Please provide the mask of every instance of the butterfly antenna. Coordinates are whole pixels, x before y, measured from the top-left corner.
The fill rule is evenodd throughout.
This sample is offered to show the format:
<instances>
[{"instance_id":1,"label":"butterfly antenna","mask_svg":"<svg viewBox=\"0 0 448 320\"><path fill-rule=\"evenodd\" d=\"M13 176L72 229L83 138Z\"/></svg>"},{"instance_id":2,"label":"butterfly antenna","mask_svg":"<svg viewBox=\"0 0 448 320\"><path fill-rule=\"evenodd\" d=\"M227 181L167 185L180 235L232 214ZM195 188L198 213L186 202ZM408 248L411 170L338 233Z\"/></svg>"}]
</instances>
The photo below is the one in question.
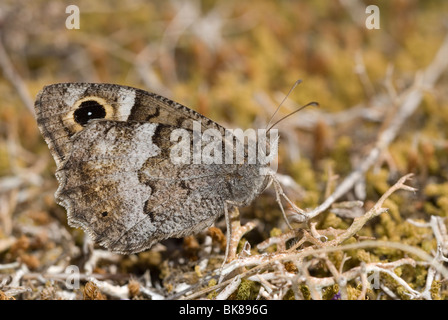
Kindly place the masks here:
<instances>
[{"instance_id":1,"label":"butterfly antenna","mask_svg":"<svg viewBox=\"0 0 448 320\"><path fill-rule=\"evenodd\" d=\"M299 79L300 80L297 80L291 88L288 93L281 102L271 117L268 123L267 123L266 127L267 129L269 125L280 108L289 96L294 89L303 81ZM267 130L268 131L271 129Z\"/></svg>"},{"instance_id":2,"label":"butterfly antenna","mask_svg":"<svg viewBox=\"0 0 448 320\"><path fill-rule=\"evenodd\" d=\"M267 132L268 132L276 125L280 122L294 114L300 111L309 106L317 106L318 108L319 104L316 102L311 102L307 104L303 106L302 106L296 110L283 117L270 126L268 130L267 128Z\"/></svg>"}]
</instances>

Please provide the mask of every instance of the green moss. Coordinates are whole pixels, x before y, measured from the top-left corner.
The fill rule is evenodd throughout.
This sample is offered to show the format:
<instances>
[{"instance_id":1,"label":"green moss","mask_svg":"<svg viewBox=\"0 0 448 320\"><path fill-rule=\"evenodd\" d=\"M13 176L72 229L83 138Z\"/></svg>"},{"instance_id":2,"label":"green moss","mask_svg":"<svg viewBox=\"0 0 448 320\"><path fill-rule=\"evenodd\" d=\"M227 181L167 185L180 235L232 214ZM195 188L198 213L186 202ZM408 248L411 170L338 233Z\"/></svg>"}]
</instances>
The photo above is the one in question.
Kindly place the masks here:
<instances>
[{"instance_id":1,"label":"green moss","mask_svg":"<svg viewBox=\"0 0 448 320\"><path fill-rule=\"evenodd\" d=\"M331 77L336 81L344 82L346 84L343 86L338 86L336 93L341 101L346 101L350 104L355 104L357 100L362 99L363 94L363 90L361 85L359 81L354 77L349 77L347 76L353 68L353 62L348 59L343 58L347 54L345 50L341 50L335 49L334 53L335 59L331 60L331 64L330 69Z\"/></svg>"},{"instance_id":2,"label":"green moss","mask_svg":"<svg viewBox=\"0 0 448 320\"><path fill-rule=\"evenodd\" d=\"M6 145L0 144L0 176L5 175L8 173L9 167L10 166L9 159L8 150L6 149Z\"/></svg>"},{"instance_id":3,"label":"green moss","mask_svg":"<svg viewBox=\"0 0 448 320\"><path fill-rule=\"evenodd\" d=\"M426 214L429 215L443 216L443 212L441 212L441 210L431 203L429 202L425 202L423 206L423 209Z\"/></svg>"},{"instance_id":4,"label":"green moss","mask_svg":"<svg viewBox=\"0 0 448 320\"><path fill-rule=\"evenodd\" d=\"M445 217L447 217L448 215L448 196L441 196L441 197L437 199L437 205L440 209L438 212L440 216Z\"/></svg>"},{"instance_id":5,"label":"green moss","mask_svg":"<svg viewBox=\"0 0 448 320\"><path fill-rule=\"evenodd\" d=\"M339 292L339 288L338 284L334 284L334 285L324 288L322 296L323 300L330 300Z\"/></svg>"},{"instance_id":6,"label":"green moss","mask_svg":"<svg viewBox=\"0 0 448 320\"><path fill-rule=\"evenodd\" d=\"M300 285L299 288L299 289L301 292L305 300L311 300L311 296L308 286L304 285Z\"/></svg>"},{"instance_id":7,"label":"green moss","mask_svg":"<svg viewBox=\"0 0 448 320\"><path fill-rule=\"evenodd\" d=\"M442 184L431 183L426 186L424 190L424 194L429 197L436 197L442 195L448 195L448 183L440 183Z\"/></svg>"},{"instance_id":8,"label":"green moss","mask_svg":"<svg viewBox=\"0 0 448 320\"><path fill-rule=\"evenodd\" d=\"M270 233L270 237L275 237L279 236L283 233L281 229L277 228L272 228L274 229L271 229Z\"/></svg>"},{"instance_id":9,"label":"green moss","mask_svg":"<svg viewBox=\"0 0 448 320\"><path fill-rule=\"evenodd\" d=\"M291 165L290 170L292 176L297 183L301 186L308 192L313 191L317 191L316 176L315 171L312 166L312 164L310 160L306 158L301 158L300 161L296 161Z\"/></svg>"},{"instance_id":10,"label":"green moss","mask_svg":"<svg viewBox=\"0 0 448 320\"><path fill-rule=\"evenodd\" d=\"M426 239L422 241L420 245L421 249L429 253L436 248L436 240L434 239Z\"/></svg>"},{"instance_id":11,"label":"green moss","mask_svg":"<svg viewBox=\"0 0 448 320\"><path fill-rule=\"evenodd\" d=\"M397 241L401 240L400 239L400 235L398 231L397 233L397 224L391 217L391 216L386 213L384 213L380 215L380 223L383 227L384 232L383 235L387 237L388 240Z\"/></svg>"},{"instance_id":12,"label":"green moss","mask_svg":"<svg viewBox=\"0 0 448 320\"><path fill-rule=\"evenodd\" d=\"M419 287L423 287L426 283L427 273L427 269L422 266L415 266L417 267L411 269L414 273L414 278L413 282L417 288Z\"/></svg>"},{"instance_id":13,"label":"green moss","mask_svg":"<svg viewBox=\"0 0 448 320\"><path fill-rule=\"evenodd\" d=\"M212 300L215 299L215 298L218 294L219 293L215 290L211 292L207 295L207 298ZM216 285L217 283L216 279L210 279L210 281L208 283L208 287L212 287Z\"/></svg>"},{"instance_id":14,"label":"green moss","mask_svg":"<svg viewBox=\"0 0 448 320\"><path fill-rule=\"evenodd\" d=\"M336 267L339 270L344 257L344 252L340 251L336 251L336 252L331 253L330 252L328 256L330 260Z\"/></svg>"},{"instance_id":15,"label":"green moss","mask_svg":"<svg viewBox=\"0 0 448 320\"><path fill-rule=\"evenodd\" d=\"M388 185L389 174L388 170L384 169L380 169L382 170L374 171L376 172L369 171L366 176L366 183L368 187L368 197L373 199L375 195L381 195L385 193L390 187L389 183Z\"/></svg>"},{"instance_id":16,"label":"green moss","mask_svg":"<svg viewBox=\"0 0 448 320\"><path fill-rule=\"evenodd\" d=\"M413 245L419 245L423 238L425 238L428 232L428 228L424 228L418 227L406 221L399 225L399 227L402 238L406 244Z\"/></svg>"},{"instance_id":17,"label":"green moss","mask_svg":"<svg viewBox=\"0 0 448 320\"><path fill-rule=\"evenodd\" d=\"M291 289L289 289L283 297L283 300L295 300L295 295L293 290Z\"/></svg>"},{"instance_id":18,"label":"green moss","mask_svg":"<svg viewBox=\"0 0 448 320\"><path fill-rule=\"evenodd\" d=\"M402 286L397 286L396 289L396 293L400 299L401 300L410 300L409 292Z\"/></svg>"},{"instance_id":19,"label":"green moss","mask_svg":"<svg viewBox=\"0 0 448 320\"><path fill-rule=\"evenodd\" d=\"M402 222L402 218L400 212L399 206L390 198L389 198L384 202L383 207L388 209L387 215L388 214L396 223L400 223Z\"/></svg>"},{"instance_id":20,"label":"green moss","mask_svg":"<svg viewBox=\"0 0 448 320\"><path fill-rule=\"evenodd\" d=\"M444 183L438 184L432 183L434 184L429 184L425 187L424 192L425 195L435 202L435 204L428 201L424 203L424 211L431 215L436 215L445 217L448 216L448 183Z\"/></svg>"},{"instance_id":21,"label":"green moss","mask_svg":"<svg viewBox=\"0 0 448 320\"><path fill-rule=\"evenodd\" d=\"M317 192L311 192L307 191L304 196L301 200L300 205L303 208L312 208L318 205L319 199L319 193Z\"/></svg>"},{"instance_id":22,"label":"green moss","mask_svg":"<svg viewBox=\"0 0 448 320\"><path fill-rule=\"evenodd\" d=\"M284 129L278 158L280 170L292 176L306 192L289 197L303 209L314 208L326 198L326 187L331 177L331 192L361 162L374 146L377 136L394 120L396 109L392 105L373 122L363 116L342 118L335 112L344 110L354 116L357 104L373 110L381 110L381 105L369 104L383 94L388 65L393 65L395 70L390 79L399 96L403 94L417 70L423 70L433 59L443 39L439 24L448 8L448 2L438 1L387 1L381 4L381 27L389 32L368 31L353 24L348 15L339 13L332 1L258 1L256 6L244 1L230 2L223 12L217 1L205 0L196 8L203 21L212 13L219 26L212 43L199 34L193 24L171 36L181 8L161 1L135 3L129 7L118 2L90 3L81 17L81 30L66 31L56 19L41 20L56 13L42 0L24 6L8 0L9 13L34 18L33 24L23 24L23 19L9 19L3 34L8 44L15 35L20 45L8 46L8 54L31 95L35 96L43 85L85 75L106 82L114 82L144 88L148 81L159 87L169 87L169 96L228 128L248 128L263 127L292 84L299 78L303 80L276 115L276 120L294 110L297 105L318 100L320 107L316 114L319 125L304 123L300 113L286 120L277 127ZM426 223L432 215L448 217L448 151L446 140L448 133L448 104L445 93L448 77L441 77L424 95L422 103L399 130L395 139L367 173L365 208L371 207L398 178L408 172L417 174L409 184L420 189L415 194L403 191L394 193L383 205L390 210L366 224L357 235L344 243L362 242L362 236L408 244L432 254L437 244L430 228L419 228L405 221L409 217ZM26 110L16 91L4 77L0 81L0 178L26 177L28 172L42 176L45 181L37 187L33 180L20 185L19 194L32 195L25 201L17 201L15 191L1 195L12 211L9 216L14 230L21 230L34 221L27 212L46 211L64 228L66 219L65 210L54 204L55 164L39 132L32 112ZM198 284L204 274L212 274L222 266L222 252L212 251L206 270L200 270L184 251L154 250L117 259L118 270L139 278L149 268L170 292L180 283ZM258 227L249 234L253 255L260 255L255 246L266 238L280 236L281 216L271 189L255 200L244 219L259 219ZM350 259L344 262L344 272L365 263L394 261L410 254L400 250L379 247L328 253L329 258L339 269L346 254ZM41 265L48 265L69 246L82 247L86 239L83 231L70 229L71 239L45 241L45 235L33 237L27 253L40 257ZM428 265L409 266L405 265L394 271L417 291L426 285ZM342 218L328 210L313 219L320 228L346 229L354 219ZM230 299L252 299L256 297L259 283L244 280ZM446 279L432 282L431 292L433 299L448 299ZM407 292L392 279L382 273L381 281L400 298L408 298ZM354 58L361 49L367 75L375 92L370 92L358 71L360 66ZM309 268L312 275L318 277L331 276L322 261ZM355 281L350 281L347 290L350 299L357 299L363 287ZM24 293L16 297L21 299L36 296L42 285L31 279L32 294ZM99 261L97 270L115 273L112 261ZM16 260L10 249L0 255L0 264ZM330 299L338 289L336 285L323 289L323 299ZM300 274L294 261L283 264L287 272ZM0 225L0 237L10 237L11 229ZM308 287L302 284L299 289L307 300L311 298ZM368 290L367 296L375 300L382 289ZM387 44L391 35L396 44L383 51L380 44ZM289 289L283 299L295 299L294 291ZM340 201L353 200L351 191L341 197ZM221 289L208 293L208 298L214 299ZM150 69L148 74L136 72L139 67ZM273 263L261 272L276 271ZM198 237L198 246L204 245L202 232ZM154 53L149 44L161 44ZM272 244L265 252L274 252L277 246ZM76 55L72 51L77 45L82 47ZM238 248L239 253L246 239L241 239ZM289 195L294 191L285 186L285 192ZM289 247L300 238L287 241ZM210 280L208 287L216 285L216 280ZM73 260L77 264L80 257L70 256ZM381 299L391 299L382 292Z\"/></svg>"},{"instance_id":23,"label":"green moss","mask_svg":"<svg viewBox=\"0 0 448 320\"><path fill-rule=\"evenodd\" d=\"M252 300L256 298L256 292L257 286L255 282L250 280L242 279L240 285L239 285L236 297L237 300Z\"/></svg>"},{"instance_id":24,"label":"green moss","mask_svg":"<svg viewBox=\"0 0 448 320\"><path fill-rule=\"evenodd\" d=\"M339 174L347 174L352 170L351 165L350 156L350 152L353 143L351 137L347 136L342 136L338 138L338 139L330 155L331 159L336 163L335 171Z\"/></svg>"},{"instance_id":25,"label":"green moss","mask_svg":"<svg viewBox=\"0 0 448 320\"><path fill-rule=\"evenodd\" d=\"M359 287L352 287L351 285L347 285L347 290L348 300L357 300L359 296L361 293L361 288Z\"/></svg>"},{"instance_id":26,"label":"green moss","mask_svg":"<svg viewBox=\"0 0 448 320\"><path fill-rule=\"evenodd\" d=\"M321 222L319 225L320 230L321 229L325 229L331 227L335 228L336 229L344 229L348 227L348 224L342 219L337 216L333 213L329 212Z\"/></svg>"},{"instance_id":27,"label":"green moss","mask_svg":"<svg viewBox=\"0 0 448 320\"><path fill-rule=\"evenodd\" d=\"M289 171L294 179L305 191L305 195L301 198L300 207L305 208L311 208L316 206L319 202L319 198L320 192L318 189L316 180L317 180L315 171L312 165L310 160L305 158L301 158L300 161L294 162L290 167Z\"/></svg>"},{"instance_id":28,"label":"green moss","mask_svg":"<svg viewBox=\"0 0 448 320\"><path fill-rule=\"evenodd\" d=\"M365 250L361 249L356 251L356 258L360 261L367 263L373 262L372 261L371 254Z\"/></svg>"},{"instance_id":29,"label":"green moss","mask_svg":"<svg viewBox=\"0 0 448 320\"><path fill-rule=\"evenodd\" d=\"M442 300L442 298L439 293L442 285L441 281L434 280L431 285L431 289L430 290L431 294L431 298L434 300Z\"/></svg>"}]
</instances>

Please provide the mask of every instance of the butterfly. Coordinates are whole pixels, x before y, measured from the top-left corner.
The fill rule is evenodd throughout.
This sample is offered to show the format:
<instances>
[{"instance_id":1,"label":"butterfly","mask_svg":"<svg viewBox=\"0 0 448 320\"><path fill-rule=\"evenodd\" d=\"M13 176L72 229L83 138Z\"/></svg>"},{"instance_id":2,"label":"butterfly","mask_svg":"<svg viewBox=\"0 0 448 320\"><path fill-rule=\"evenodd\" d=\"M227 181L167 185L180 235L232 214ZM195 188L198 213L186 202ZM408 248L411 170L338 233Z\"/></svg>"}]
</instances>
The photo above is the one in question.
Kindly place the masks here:
<instances>
[{"instance_id":1,"label":"butterfly","mask_svg":"<svg viewBox=\"0 0 448 320\"><path fill-rule=\"evenodd\" d=\"M35 103L36 120L43 137L48 145L57 167L55 175L59 183L55 198L67 211L69 226L82 228L96 242L114 252L127 254L142 251L167 238L187 236L201 231L210 226L232 206L247 206L271 183L272 175L260 173L269 168L269 163L247 161L252 151L260 150L261 145L265 153L271 149L269 142L257 143L253 146L239 140L236 136L214 121L172 100L150 92L122 85L98 83L60 83L44 87L37 96ZM214 132L207 138L195 144L196 130L198 125L201 132ZM237 155L238 150L244 150L243 161L230 163L227 157ZM200 153L206 161L194 161L198 147L208 151ZM179 156L173 162L173 154Z\"/></svg>"}]
</instances>

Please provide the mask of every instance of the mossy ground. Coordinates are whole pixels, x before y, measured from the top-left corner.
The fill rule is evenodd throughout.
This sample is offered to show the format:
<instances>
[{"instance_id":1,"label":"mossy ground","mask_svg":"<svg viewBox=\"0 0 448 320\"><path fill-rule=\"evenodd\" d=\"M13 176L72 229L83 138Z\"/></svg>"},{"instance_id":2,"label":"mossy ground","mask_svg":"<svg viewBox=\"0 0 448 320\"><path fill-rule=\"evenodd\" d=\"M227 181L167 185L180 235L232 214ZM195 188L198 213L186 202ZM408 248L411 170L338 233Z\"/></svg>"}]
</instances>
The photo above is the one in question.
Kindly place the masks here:
<instances>
[{"instance_id":1,"label":"mossy ground","mask_svg":"<svg viewBox=\"0 0 448 320\"><path fill-rule=\"evenodd\" d=\"M280 123L279 173L291 176L301 190L284 189L299 208L315 208L348 175L373 147L378 135L399 103L393 96L410 88L417 73L431 63L446 34L447 1L380 1L380 30L369 30L364 26L366 2L357 2L358 8L345 7L338 1L187 1L183 2L141 1L77 1L81 17L79 30L68 30L65 26L67 1L9 1L0 3L0 36L11 67L21 80L32 100L44 85L60 82L106 82L123 84L157 92L183 104L230 128L263 128L293 83L300 78L304 81L291 94L279 113L278 118L311 101L320 102L317 111L311 107ZM63 281L55 281L51 275L62 274L67 265L76 265L85 274L86 260L92 257L91 250L84 247L86 239L82 231L67 227L64 209L55 204L53 194L57 187L54 162L38 130L34 117L7 75L4 57L0 79L0 268L0 299L111 299L116 297L98 289L93 282L82 279L79 289L67 290ZM411 185L419 190L414 193L400 191L392 195L383 206L390 210L366 224L358 234L344 243L355 243L365 238L398 242L419 248L432 255L437 250L437 242L430 227L419 227L407 221L428 222L432 216L446 217L448 213L448 108L447 79L446 72L434 86L425 92L422 102L391 144L365 176L363 206L366 211L404 174L415 173ZM156 287L162 296L176 294L180 284L216 287L216 278L200 282L222 262L225 228L221 219L215 229L190 238L169 240L147 252L127 256L105 255L91 264L93 273L117 286L129 286L129 299L147 299L150 295L136 288L135 278L141 286ZM287 231L273 192L268 190L248 208L241 209L242 222L257 221L257 227L243 238L252 244L251 253L257 256L256 244ZM338 269L344 261L343 271L368 263L394 261L406 257L406 253L392 248L378 247L331 253L327 256ZM414 289L421 291L425 285L428 267L406 265L394 270ZM346 229L354 219L337 215L330 209L313 219L319 229ZM256 299L260 291L260 282L244 279L228 299ZM448 299L447 281L434 279L431 288L432 299ZM282 299L311 298L310 288L301 283L296 291L284 290ZM386 275L380 279L399 298L407 298L406 290ZM327 264L321 262L309 266L312 277L331 277ZM203 259L204 239L208 236L214 240L207 268L197 267ZM356 299L363 289L357 281L351 281L347 287L348 298ZM332 299L341 289L335 284L322 290L322 299ZM391 298L379 289L368 289L365 298ZM27 273L13 286L8 285L21 267ZM299 272L294 262L288 261L283 266L290 274ZM357 192L348 192L341 201L356 200ZM214 298L220 293L213 290L205 297ZM357 73L362 65L366 72ZM292 239L288 248L299 240Z\"/></svg>"}]
</instances>

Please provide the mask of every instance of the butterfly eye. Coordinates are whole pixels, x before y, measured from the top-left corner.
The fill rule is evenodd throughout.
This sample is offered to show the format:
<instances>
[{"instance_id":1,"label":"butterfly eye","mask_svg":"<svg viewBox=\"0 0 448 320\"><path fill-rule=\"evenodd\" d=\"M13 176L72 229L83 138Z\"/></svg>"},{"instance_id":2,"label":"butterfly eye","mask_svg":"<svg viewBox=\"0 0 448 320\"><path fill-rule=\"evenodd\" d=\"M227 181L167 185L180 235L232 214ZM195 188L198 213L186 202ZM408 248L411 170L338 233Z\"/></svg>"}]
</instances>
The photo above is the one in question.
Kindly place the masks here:
<instances>
[{"instance_id":1,"label":"butterfly eye","mask_svg":"<svg viewBox=\"0 0 448 320\"><path fill-rule=\"evenodd\" d=\"M83 126L87 125L88 121L94 119L101 119L106 117L106 111L103 105L94 100L86 100L81 103L78 108L74 113L74 119L79 125Z\"/></svg>"}]
</instances>

